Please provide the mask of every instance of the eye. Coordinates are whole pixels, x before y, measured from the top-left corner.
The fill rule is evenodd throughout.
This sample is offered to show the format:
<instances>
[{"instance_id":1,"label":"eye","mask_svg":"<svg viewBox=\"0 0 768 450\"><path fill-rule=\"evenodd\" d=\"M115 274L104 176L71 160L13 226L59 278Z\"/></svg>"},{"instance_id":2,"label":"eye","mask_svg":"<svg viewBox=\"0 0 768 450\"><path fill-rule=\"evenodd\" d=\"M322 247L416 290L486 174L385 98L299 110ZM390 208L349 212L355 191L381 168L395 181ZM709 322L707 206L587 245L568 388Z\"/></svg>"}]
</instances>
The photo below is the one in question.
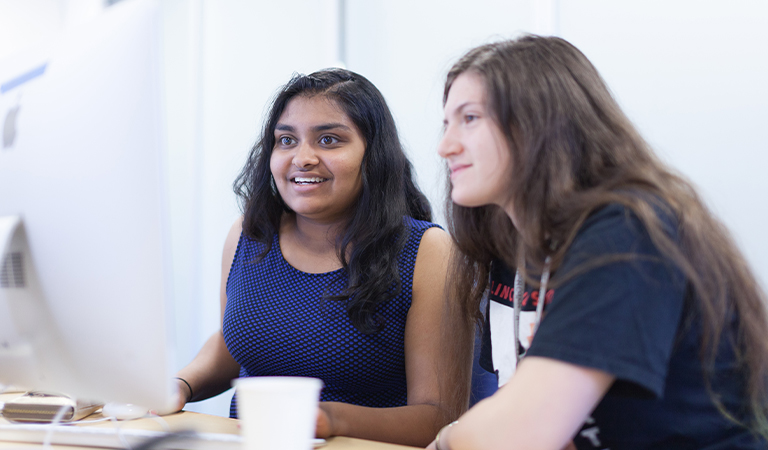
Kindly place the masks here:
<instances>
[{"instance_id":1,"label":"eye","mask_svg":"<svg viewBox=\"0 0 768 450\"><path fill-rule=\"evenodd\" d=\"M327 136L322 136L319 141L321 145L331 145L335 144L339 142L339 141L336 137L325 135Z\"/></svg>"},{"instance_id":2,"label":"eye","mask_svg":"<svg viewBox=\"0 0 768 450\"><path fill-rule=\"evenodd\" d=\"M479 117L476 115L470 114L466 114L464 117L464 119L465 123L469 123L474 121L478 119Z\"/></svg>"},{"instance_id":3,"label":"eye","mask_svg":"<svg viewBox=\"0 0 768 450\"><path fill-rule=\"evenodd\" d=\"M281 145L286 146L288 146L294 143L294 141L291 137L285 136L281 136L278 141Z\"/></svg>"}]
</instances>

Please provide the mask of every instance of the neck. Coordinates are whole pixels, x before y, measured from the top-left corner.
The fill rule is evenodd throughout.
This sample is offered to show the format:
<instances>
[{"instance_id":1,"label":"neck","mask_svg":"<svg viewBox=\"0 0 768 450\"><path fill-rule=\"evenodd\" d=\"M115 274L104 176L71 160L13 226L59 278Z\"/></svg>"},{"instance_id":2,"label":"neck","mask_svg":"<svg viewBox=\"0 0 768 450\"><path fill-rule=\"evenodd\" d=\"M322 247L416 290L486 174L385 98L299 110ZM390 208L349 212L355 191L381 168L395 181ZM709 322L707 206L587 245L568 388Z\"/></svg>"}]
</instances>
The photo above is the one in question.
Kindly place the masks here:
<instances>
[{"instance_id":1,"label":"neck","mask_svg":"<svg viewBox=\"0 0 768 450\"><path fill-rule=\"evenodd\" d=\"M336 221L328 222L315 220L292 213L288 213L283 218L280 233L283 238L289 238L306 249L314 253L325 253L329 251L335 252L336 241L341 232L346 221Z\"/></svg>"},{"instance_id":2,"label":"neck","mask_svg":"<svg viewBox=\"0 0 768 450\"><path fill-rule=\"evenodd\" d=\"M515 217L513 205L509 202L504 205L500 205L512 222L514 227L519 231L520 231L520 227Z\"/></svg>"}]
</instances>

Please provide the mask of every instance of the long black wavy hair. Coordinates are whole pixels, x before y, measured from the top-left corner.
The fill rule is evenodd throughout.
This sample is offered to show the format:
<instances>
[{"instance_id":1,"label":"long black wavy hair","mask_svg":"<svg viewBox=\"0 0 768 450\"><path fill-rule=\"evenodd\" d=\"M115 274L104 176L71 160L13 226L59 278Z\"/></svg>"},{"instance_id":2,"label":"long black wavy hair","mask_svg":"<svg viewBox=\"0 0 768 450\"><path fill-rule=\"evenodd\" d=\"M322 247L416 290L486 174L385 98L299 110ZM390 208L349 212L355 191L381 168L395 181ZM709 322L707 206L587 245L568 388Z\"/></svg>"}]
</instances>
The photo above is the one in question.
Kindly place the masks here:
<instances>
[{"instance_id":1,"label":"long black wavy hair","mask_svg":"<svg viewBox=\"0 0 768 450\"><path fill-rule=\"evenodd\" d=\"M259 258L263 258L271 249L273 239L278 232L283 214L291 212L279 194L270 171L270 159L275 144L274 129L289 102L297 96L322 96L335 102L356 126L365 140L365 151L362 163L362 190L345 227L336 240L337 255L348 275L348 285L340 295L325 295L326 300L345 301L347 314L352 324L362 333L371 334L381 330L385 324L376 314L377 306L401 293L401 282L397 259L408 238L408 231L404 223L404 216L431 221L431 209L427 199L417 186L412 175L412 165L404 153L392 115L380 91L365 77L347 70L334 68L318 71L309 75L297 74L279 90L268 113L259 139L250 152L246 163L233 185L243 213L243 234L265 246Z\"/></svg>"}]
</instances>

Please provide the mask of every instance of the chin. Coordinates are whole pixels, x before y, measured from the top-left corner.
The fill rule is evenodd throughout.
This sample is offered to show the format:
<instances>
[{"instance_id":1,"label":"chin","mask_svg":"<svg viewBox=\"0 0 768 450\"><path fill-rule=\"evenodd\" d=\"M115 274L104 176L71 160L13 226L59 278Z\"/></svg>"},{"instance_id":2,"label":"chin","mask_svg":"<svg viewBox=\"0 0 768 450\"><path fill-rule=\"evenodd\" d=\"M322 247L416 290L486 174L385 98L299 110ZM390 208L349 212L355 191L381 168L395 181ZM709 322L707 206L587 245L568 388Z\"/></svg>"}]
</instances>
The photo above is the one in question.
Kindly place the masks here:
<instances>
[{"instance_id":1,"label":"chin","mask_svg":"<svg viewBox=\"0 0 768 450\"><path fill-rule=\"evenodd\" d=\"M456 204L463 207L477 207L487 205L488 203L465 193L453 191L451 195L452 201Z\"/></svg>"}]
</instances>

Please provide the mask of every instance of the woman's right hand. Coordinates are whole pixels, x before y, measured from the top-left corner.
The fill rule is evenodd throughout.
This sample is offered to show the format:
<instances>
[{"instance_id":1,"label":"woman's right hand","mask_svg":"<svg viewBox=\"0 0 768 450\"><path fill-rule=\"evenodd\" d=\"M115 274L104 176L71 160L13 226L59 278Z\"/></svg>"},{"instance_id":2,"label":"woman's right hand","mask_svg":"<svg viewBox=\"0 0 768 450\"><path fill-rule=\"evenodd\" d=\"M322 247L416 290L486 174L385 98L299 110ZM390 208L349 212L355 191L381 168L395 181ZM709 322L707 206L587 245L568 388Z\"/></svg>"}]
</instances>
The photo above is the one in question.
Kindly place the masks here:
<instances>
[{"instance_id":1,"label":"woman's right hand","mask_svg":"<svg viewBox=\"0 0 768 450\"><path fill-rule=\"evenodd\" d=\"M175 379L173 384L171 397L165 409L161 409L156 411L150 411L160 416L173 414L181 411L187 403L189 390L186 385L184 385L182 381Z\"/></svg>"},{"instance_id":2,"label":"woman's right hand","mask_svg":"<svg viewBox=\"0 0 768 450\"><path fill-rule=\"evenodd\" d=\"M153 411L159 415L167 415L176 413L182 410L188 401L189 389L183 382L175 378L172 387L173 391L171 395L171 398L165 410Z\"/></svg>"},{"instance_id":3,"label":"woman's right hand","mask_svg":"<svg viewBox=\"0 0 768 450\"><path fill-rule=\"evenodd\" d=\"M324 439L340 434L337 428L338 424L334 417L333 409L334 403L332 402L321 402L319 403L316 427L316 437Z\"/></svg>"},{"instance_id":4,"label":"woman's right hand","mask_svg":"<svg viewBox=\"0 0 768 450\"><path fill-rule=\"evenodd\" d=\"M318 412L316 426L316 437L319 438L326 439L332 436L330 418L326 412L322 408L318 408Z\"/></svg>"},{"instance_id":5,"label":"woman's right hand","mask_svg":"<svg viewBox=\"0 0 768 450\"><path fill-rule=\"evenodd\" d=\"M187 384L176 377L174 385L176 389L172 396L171 404L174 409L174 412L178 412L182 410L186 404L191 400L190 396L191 394L190 389Z\"/></svg>"}]
</instances>

